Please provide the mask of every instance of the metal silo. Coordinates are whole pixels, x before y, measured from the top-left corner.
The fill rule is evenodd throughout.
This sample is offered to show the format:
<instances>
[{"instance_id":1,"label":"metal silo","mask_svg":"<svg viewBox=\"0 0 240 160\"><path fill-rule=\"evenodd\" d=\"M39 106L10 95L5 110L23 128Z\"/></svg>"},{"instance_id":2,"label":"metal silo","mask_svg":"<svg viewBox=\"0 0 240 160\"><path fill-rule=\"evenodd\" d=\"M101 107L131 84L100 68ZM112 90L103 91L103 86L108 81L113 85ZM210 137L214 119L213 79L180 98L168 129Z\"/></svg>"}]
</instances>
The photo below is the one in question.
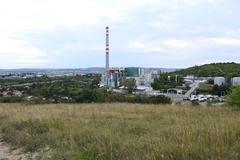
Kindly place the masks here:
<instances>
[{"instance_id":1,"label":"metal silo","mask_svg":"<svg viewBox=\"0 0 240 160\"><path fill-rule=\"evenodd\" d=\"M225 84L225 78L223 77L215 77L214 80L214 85L216 85L220 86Z\"/></svg>"},{"instance_id":2,"label":"metal silo","mask_svg":"<svg viewBox=\"0 0 240 160\"><path fill-rule=\"evenodd\" d=\"M240 77L235 77L233 78L232 79L232 84L233 86L237 86L240 85Z\"/></svg>"}]
</instances>

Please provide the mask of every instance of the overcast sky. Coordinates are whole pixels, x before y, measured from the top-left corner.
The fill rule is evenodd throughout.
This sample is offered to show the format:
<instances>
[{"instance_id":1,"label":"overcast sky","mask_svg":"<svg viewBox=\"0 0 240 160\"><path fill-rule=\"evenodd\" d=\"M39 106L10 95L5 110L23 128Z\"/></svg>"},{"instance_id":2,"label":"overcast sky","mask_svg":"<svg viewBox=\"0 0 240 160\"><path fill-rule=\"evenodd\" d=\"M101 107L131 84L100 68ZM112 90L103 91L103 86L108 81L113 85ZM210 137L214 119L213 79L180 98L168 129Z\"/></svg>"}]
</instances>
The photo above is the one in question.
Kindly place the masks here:
<instances>
[{"instance_id":1,"label":"overcast sky","mask_svg":"<svg viewBox=\"0 0 240 160\"><path fill-rule=\"evenodd\" d=\"M212 62L240 62L240 0L5 0L1 0L0 5L0 68L74 68L104 66L104 60L105 26L110 26L110 41L111 49L110 54L110 66L132 66L155 67L180 68Z\"/></svg>"}]
</instances>

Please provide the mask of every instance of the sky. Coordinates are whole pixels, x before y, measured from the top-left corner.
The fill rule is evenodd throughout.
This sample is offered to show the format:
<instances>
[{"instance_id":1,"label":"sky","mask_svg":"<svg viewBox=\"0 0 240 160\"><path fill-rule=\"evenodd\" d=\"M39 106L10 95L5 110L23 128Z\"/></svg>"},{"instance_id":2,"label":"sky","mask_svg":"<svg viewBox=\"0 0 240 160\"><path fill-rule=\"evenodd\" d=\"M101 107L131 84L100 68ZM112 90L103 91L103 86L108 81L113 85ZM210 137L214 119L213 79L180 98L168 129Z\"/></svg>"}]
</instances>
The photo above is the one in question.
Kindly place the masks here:
<instances>
[{"instance_id":1,"label":"sky","mask_svg":"<svg viewBox=\"0 0 240 160\"><path fill-rule=\"evenodd\" d=\"M74 68L97 67L104 67L105 61L105 27L110 26L110 66L115 67L137 66L146 67L181 68L215 62L240 62L240 0L110 0L20 0L7 0L0 2L0 68L4 69L21 68Z\"/></svg>"}]
</instances>

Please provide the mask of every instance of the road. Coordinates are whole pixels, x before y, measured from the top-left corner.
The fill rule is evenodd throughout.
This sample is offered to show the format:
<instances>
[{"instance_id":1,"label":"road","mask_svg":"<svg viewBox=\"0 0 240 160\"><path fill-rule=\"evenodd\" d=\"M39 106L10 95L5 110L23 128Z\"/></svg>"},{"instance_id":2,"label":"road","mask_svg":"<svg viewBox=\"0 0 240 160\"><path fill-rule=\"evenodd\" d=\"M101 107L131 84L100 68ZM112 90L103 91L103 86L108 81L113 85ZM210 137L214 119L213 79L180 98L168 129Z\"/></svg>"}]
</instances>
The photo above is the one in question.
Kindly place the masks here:
<instances>
[{"instance_id":1,"label":"road","mask_svg":"<svg viewBox=\"0 0 240 160\"><path fill-rule=\"evenodd\" d=\"M193 83L191 88L184 96L185 98L189 98L194 91L198 88L200 83L202 82L198 81Z\"/></svg>"},{"instance_id":2,"label":"road","mask_svg":"<svg viewBox=\"0 0 240 160\"><path fill-rule=\"evenodd\" d=\"M175 103L183 101L184 98L183 95L177 94L166 94L164 95L168 97Z\"/></svg>"}]
</instances>

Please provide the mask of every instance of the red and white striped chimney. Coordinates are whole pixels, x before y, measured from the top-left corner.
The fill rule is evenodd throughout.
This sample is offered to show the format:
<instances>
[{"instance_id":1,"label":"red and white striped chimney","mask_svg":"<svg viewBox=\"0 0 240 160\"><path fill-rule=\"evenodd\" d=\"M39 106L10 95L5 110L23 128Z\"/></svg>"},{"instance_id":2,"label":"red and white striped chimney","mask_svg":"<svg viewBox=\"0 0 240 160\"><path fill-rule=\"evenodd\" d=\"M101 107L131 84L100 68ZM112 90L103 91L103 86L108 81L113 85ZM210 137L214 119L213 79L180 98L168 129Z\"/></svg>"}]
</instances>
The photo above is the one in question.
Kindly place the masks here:
<instances>
[{"instance_id":1,"label":"red and white striped chimney","mask_svg":"<svg viewBox=\"0 0 240 160\"><path fill-rule=\"evenodd\" d=\"M109 28L107 25L106 30L106 55L105 59L106 57L105 62L105 67L107 73L109 69L109 51L110 53L109 46Z\"/></svg>"}]
</instances>

